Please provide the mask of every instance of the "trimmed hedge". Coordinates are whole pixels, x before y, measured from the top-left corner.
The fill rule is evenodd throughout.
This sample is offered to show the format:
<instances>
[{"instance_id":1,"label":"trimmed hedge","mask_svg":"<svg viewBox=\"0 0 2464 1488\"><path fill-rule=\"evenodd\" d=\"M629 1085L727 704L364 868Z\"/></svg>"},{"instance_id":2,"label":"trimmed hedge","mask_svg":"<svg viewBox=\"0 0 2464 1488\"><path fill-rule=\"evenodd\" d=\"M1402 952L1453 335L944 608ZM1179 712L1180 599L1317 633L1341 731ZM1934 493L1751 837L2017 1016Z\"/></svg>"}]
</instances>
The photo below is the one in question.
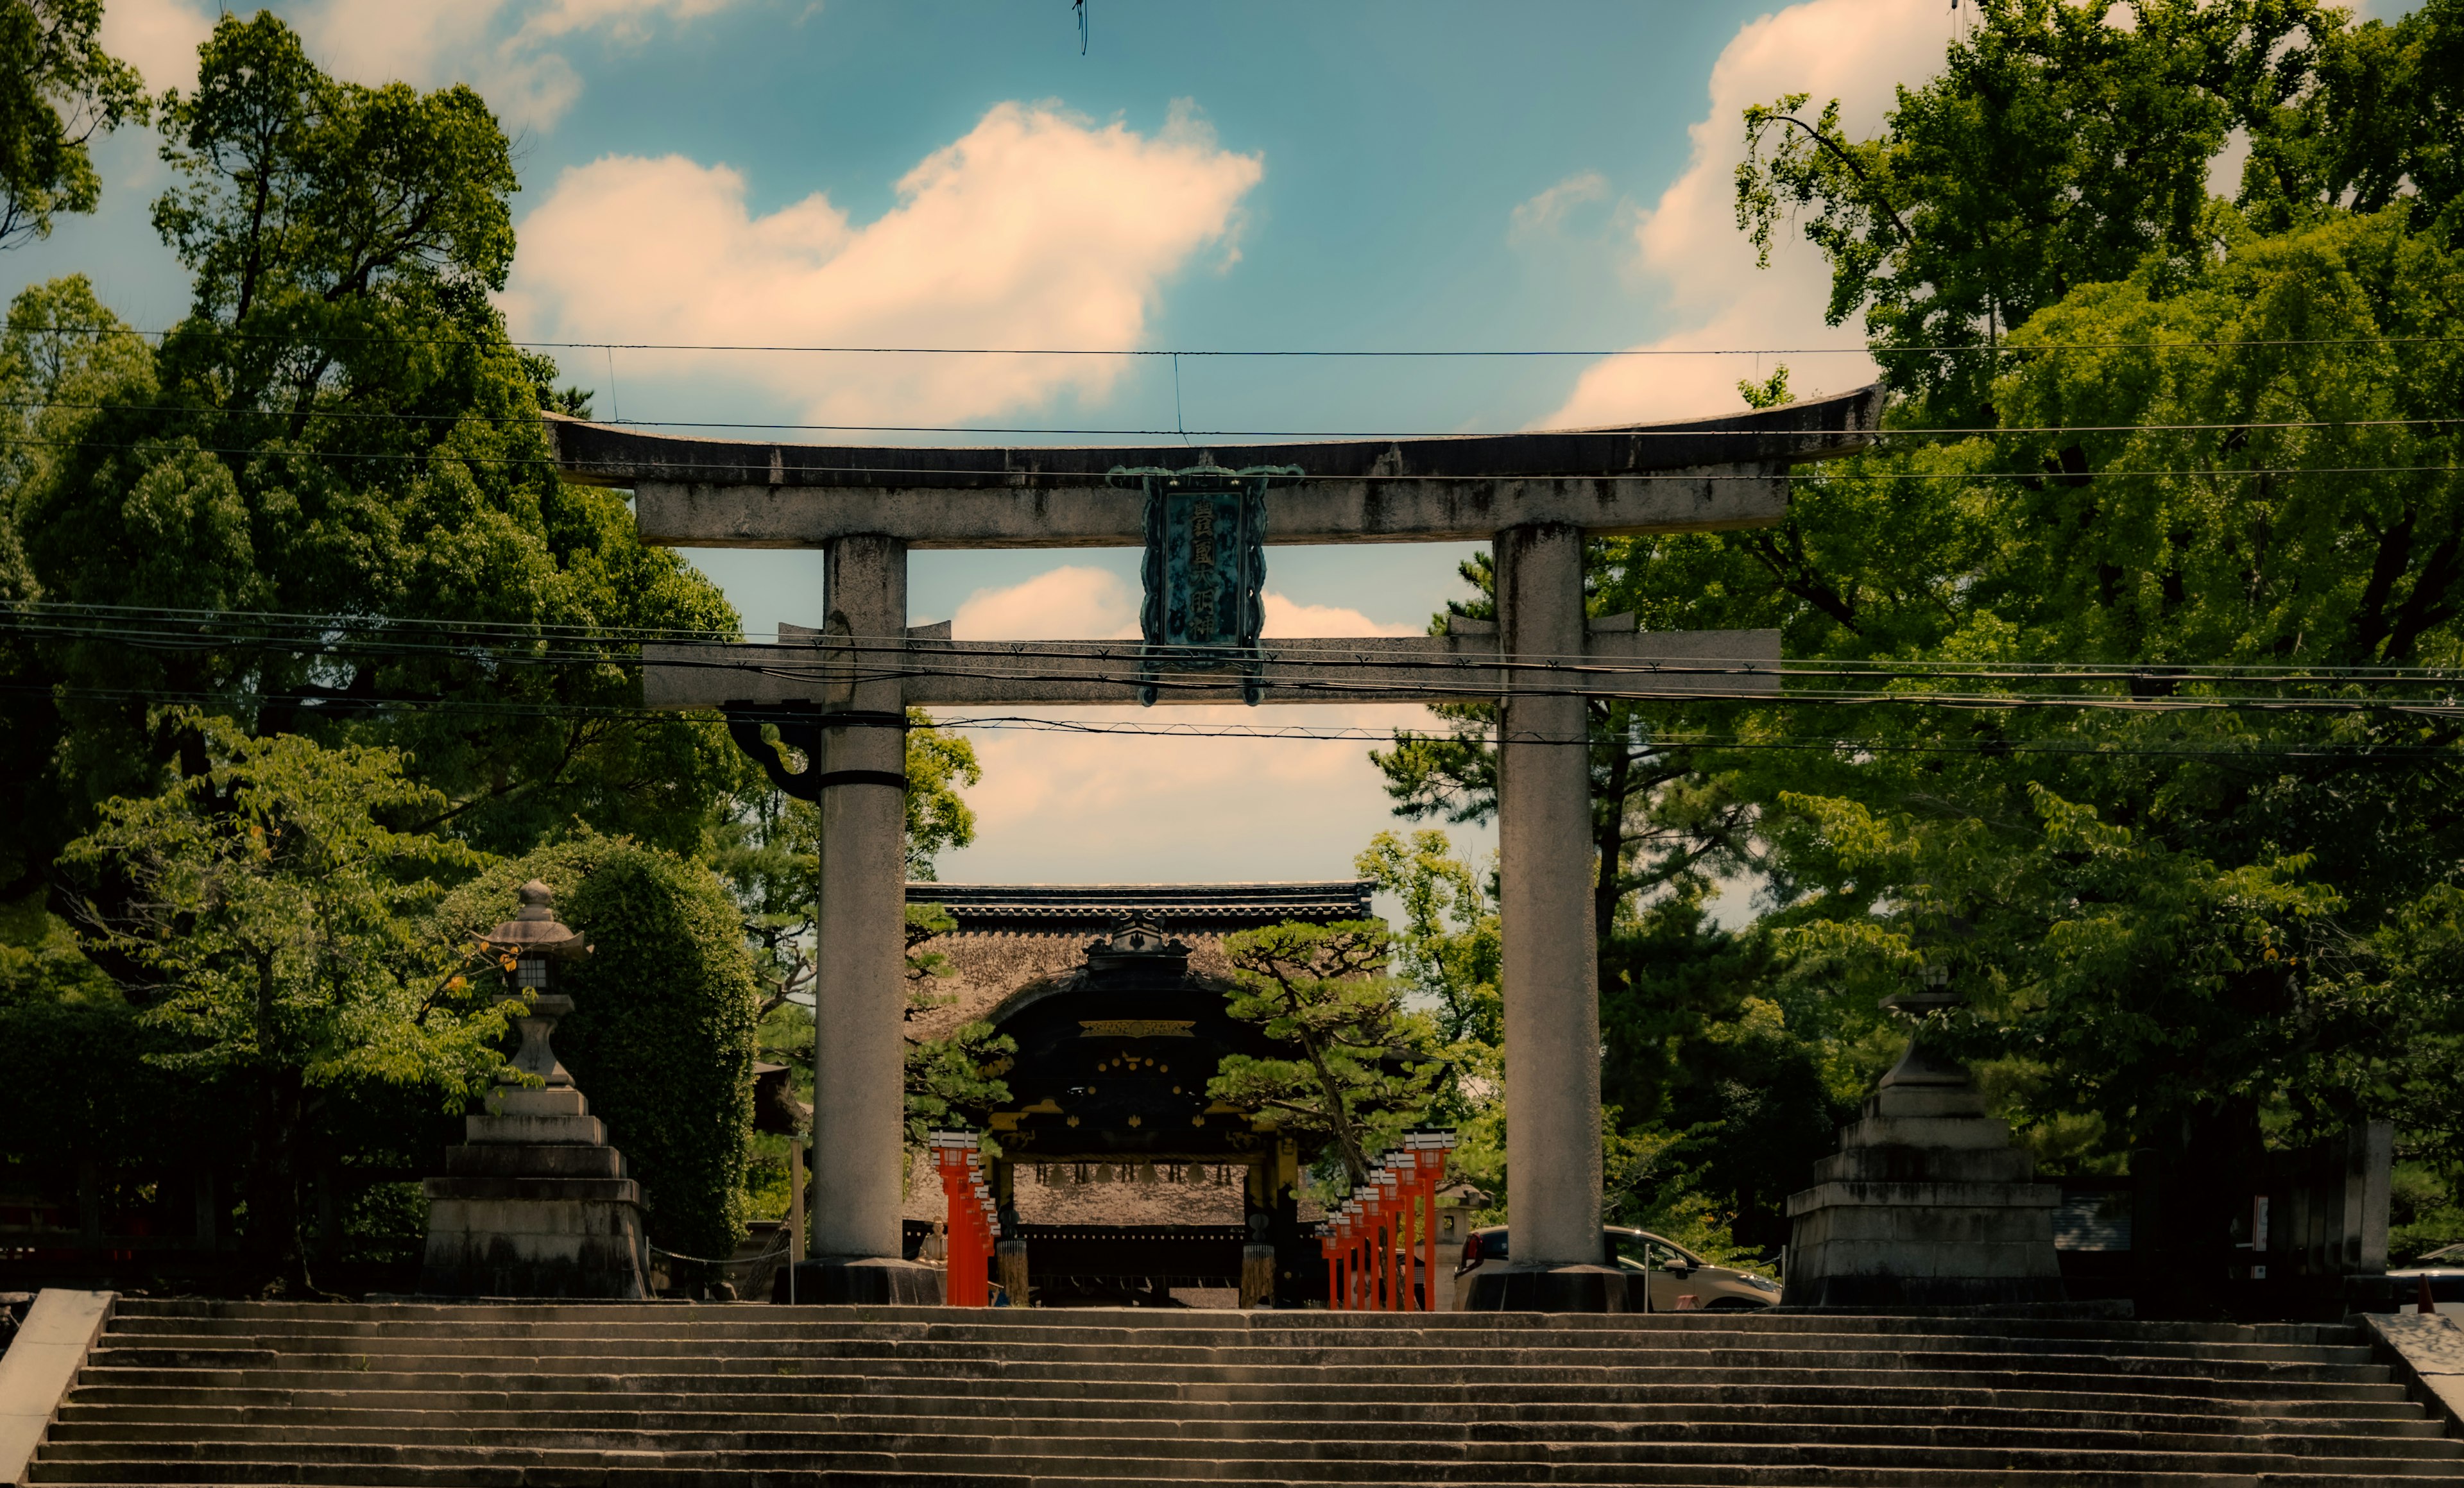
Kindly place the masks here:
<instances>
[{"instance_id":1,"label":"trimmed hedge","mask_svg":"<svg viewBox=\"0 0 2464 1488\"><path fill-rule=\"evenodd\" d=\"M709 868L625 839L593 835L539 849L458 894L448 908L456 924L483 929L515 913L517 885L536 877L555 889L557 915L594 947L591 955L561 963L558 985L576 1004L555 1032L554 1048L642 1186L649 1235L661 1248L690 1256L725 1258L746 1232L747 1139L750 1133L758 992L737 906Z\"/></svg>"}]
</instances>

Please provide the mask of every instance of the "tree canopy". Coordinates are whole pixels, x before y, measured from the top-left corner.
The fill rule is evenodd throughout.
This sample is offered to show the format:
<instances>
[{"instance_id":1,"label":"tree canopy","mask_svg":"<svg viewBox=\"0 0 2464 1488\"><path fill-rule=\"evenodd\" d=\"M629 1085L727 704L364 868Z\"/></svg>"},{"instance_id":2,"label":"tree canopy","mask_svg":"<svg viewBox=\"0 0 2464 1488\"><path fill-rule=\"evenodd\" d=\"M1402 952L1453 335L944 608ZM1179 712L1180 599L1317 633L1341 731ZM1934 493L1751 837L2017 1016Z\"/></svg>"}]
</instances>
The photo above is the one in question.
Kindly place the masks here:
<instances>
[{"instance_id":1,"label":"tree canopy","mask_svg":"<svg viewBox=\"0 0 2464 1488\"><path fill-rule=\"evenodd\" d=\"M1661 1144L1658 1183L1694 1186L1762 1244L1772 1194L1714 1155L1743 1140L1782 1174L1821 1154L1831 1118L1881 1070L1900 1039L1875 1006L1924 959L1945 960L1976 1001L1956 1037L2050 1172L2087 1174L2152 1164L2180 1196L2156 1249L2212 1253L2263 1149L2383 1115L2457 1205L2462 999L2433 951L2456 933L2458 730L2392 667L2453 667L2464 645L2464 522L2457 424L2464 303L2454 156L2464 6L2437 0L2386 23L2295 0L2144 0L2122 9L2042 0L1989 0L1935 77L1902 90L1879 135L1850 139L1833 107L1792 94L1745 113L1738 226L1765 250L1797 230L1831 267L1833 321L1859 316L1893 391L1878 449L1798 475L1787 519L1765 530L1596 541L1588 569L1594 613L1634 612L1644 629L1776 627L1791 661L1863 667L1880 700L1842 701L1847 685L1796 678L1778 706L1638 703L1621 718L1595 708L1595 816L1681 872L1658 881L1601 854L1605 1084L1629 1132ZM1403 739L1379 760L1407 809L1485 810L1485 743L1474 719L1452 739ZM1619 753L1652 760L1641 791L1619 794L1600 764ZM1778 375L1739 389L1756 406L1791 396ZM2241 142L2249 148L2228 196L2210 187ZM1729 930L1698 910L1725 886Z\"/></svg>"}]
</instances>

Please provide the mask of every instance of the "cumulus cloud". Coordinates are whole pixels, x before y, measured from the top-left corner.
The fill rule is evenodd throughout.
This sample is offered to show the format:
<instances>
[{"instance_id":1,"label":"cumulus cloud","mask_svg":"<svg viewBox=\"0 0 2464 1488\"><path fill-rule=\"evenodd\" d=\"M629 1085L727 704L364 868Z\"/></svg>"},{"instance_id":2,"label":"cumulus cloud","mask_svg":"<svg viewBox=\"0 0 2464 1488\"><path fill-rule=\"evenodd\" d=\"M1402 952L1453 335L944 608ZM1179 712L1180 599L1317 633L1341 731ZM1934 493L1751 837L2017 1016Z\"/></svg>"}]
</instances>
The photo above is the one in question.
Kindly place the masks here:
<instances>
[{"instance_id":1,"label":"cumulus cloud","mask_svg":"<svg viewBox=\"0 0 2464 1488\"><path fill-rule=\"evenodd\" d=\"M190 89L195 81L198 47L210 33L218 11L204 0L112 0L105 10L99 37L106 52L137 66L149 91L158 94L168 88Z\"/></svg>"},{"instance_id":2,"label":"cumulus cloud","mask_svg":"<svg viewBox=\"0 0 2464 1488\"><path fill-rule=\"evenodd\" d=\"M1082 565L1062 565L1013 585L977 590L960 604L953 618L953 635L959 640L1135 640L1139 635L1139 596L1133 585L1111 571ZM1418 626L1377 623L1351 607L1297 602L1271 589L1264 593L1264 635L1269 638L1340 638L1419 634Z\"/></svg>"},{"instance_id":3,"label":"cumulus cloud","mask_svg":"<svg viewBox=\"0 0 2464 1488\"><path fill-rule=\"evenodd\" d=\"M1509 242L1526 242L1556 230L1575 208L1606 199L1609 193L1608 180L1598 171L1587 170L1571 175L1515 207L1510 213L1508 235Z\"/></svg>"},{"instance_id":4,"label":"cumulus cloud","mask_svg":"<svg viewBox=\"0 0 2464 1488\"><path fill-rule=\"evenodd\" d=\"M371 85L400 79L429 88L451 81L470 81L512 127L551 127L580 95L582 83L571 63L553 48L557 41L592 30L624 43L638 44L649 38L655 20L687 21L723 9L733 0L322 0L300 14L297 23L319 62L340 77Z\"/></svg>"},{"instance_id":5,"label":"cumulus cloud","mask_svg":"<svg viewBox=\"0 0 2464 1488\"><path fill-rule=\"evenodd\" d=\"M960 604L953 618L953 637L961 640L1015 640L1134 639L1138 637L1137 597L1118 575L1099 568L1069 565L1052 569L1014 585L978 590Z\"/></svg>"},{"instance_id":6,"label":"cumulus cloud","mask_svg":"<svg viewBox=\"0 0 2464 1488\"><path fill-rule=\"evenodd\" d=\"M1116 121L1100 126L1051 106L1004 102L991 109L967 135L926 158L897 184L898 202L875 221L857 226L821 192L763 216L748 209L746 179L735 168L679 158L609 157L565 172L520 228L520 252L505 306L519 334L539 339L680 343L1134 348L1166 279L1206 248L1230 244L1241 200L1264 174L1261 157L1226 151L1185 105L1151 137ZM936 423L1039 402L1064 390L1101 397L1123 372L1124 358L747 356L631 352L625 371L735 384L790 402L814 423Z\"/></svg>"},{"instance_id":7,"label":"cumulus cloud","mask_svg":"<svg viewBox=\"0 0 2464 1488\"><path fill-rule=\"evenodd\" d=\"M1939 0L1808 0L1745 25L1712 68L1708 112L1689 131L1692 148L1687 167L1638 219L1632 239L1633 270L1663 290L1684 325L1637 349L1660 353L1757 347L1862 347L1861 328L1855 320L1836 328L1823 324L1830 278L1819 255L1791 230L1775 247L1769 270L1756 270L1753 248L1734 225L1732 171L1743 153L1742 110L1795 91L1812 94L1812 110L1835 96L1842 101L1842 126L1858 137L1879 130L1897 83L1921 79L1940 68L1947 40ZM1768 376L1771 358L1654 355L1613 358L1588 368L1565 404L1542 423L1559 427L1611 424L1714 413L1742 406L1735 385L1741 378ZM1872 378L1875 365L1859 351L1790 358L1799 393L1845 390Z\"/></svg>"},{"instance_id":8,"label":"cumulus cloud","mask_svg":"<svg viewBox=\"0 0 2464 1488\"><path fill-rule=\"evenodd\" d=\"M1348 877L1352 856L1393 821L1365 741L1038 733L1003 729L972 733L985 778L968 797L979 815L979 843L942 863L943 875L953 881ZM1136 588L1111 571L1066 564L1017 584L973 593L953 617L959 639L1136 639ZM1430 726L1425 709L1398 706L1242 708L1240 706L1036 710L1032 715L1087 724L1205 730L1299 724L1374 730ZM1333 638L1417 633L1413 626L1377 624L1348 607L1297 602L1270 590L1265 597L1267 636Z\"/></svg>"}]
</instances>

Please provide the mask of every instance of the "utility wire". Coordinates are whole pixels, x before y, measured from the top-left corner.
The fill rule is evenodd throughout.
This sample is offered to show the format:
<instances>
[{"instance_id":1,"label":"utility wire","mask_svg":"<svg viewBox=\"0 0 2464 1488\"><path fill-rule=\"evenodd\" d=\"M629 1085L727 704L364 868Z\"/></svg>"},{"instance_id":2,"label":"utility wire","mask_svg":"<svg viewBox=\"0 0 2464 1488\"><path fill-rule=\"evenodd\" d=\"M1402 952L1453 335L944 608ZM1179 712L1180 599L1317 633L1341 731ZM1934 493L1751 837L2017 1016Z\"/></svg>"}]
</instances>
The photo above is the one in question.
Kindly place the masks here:
<instances>
[{"instance_id":1,"label":"utility wire","mask_svg":"<svg viewBox=\"0 0 2464 1488\"><path fill-rule=\"evenodd\" d=\"M1766 356L1966 354L2028 355L2043 351L2373 345L2453 344L2464 339L2461 336L2215 339L2095 342L2049 342L2026 346L1996 342L1875 347L1864 345L1688 348L1221 348L1017 347L679 342L356 336L315 337L316 344L456 345L489 350L497 345L545 349L866 355L1270 359L1507 359ZM113 326L43 326L37 334L117 336L162 339L175 332ZM216 325L212 334L232 339L298 341L297 335L244 332Z\"/></svg>"},{"instance_id":2,"label":"utility wire","mask_svg":"<svg viewBox=\"0 0 2464 1488\"><path fill-rule=\"evenodd\" d=\"M58 638L119 640L149 648L217 649L238 646L605 666L637 662L593 649L536 650L549 641L620 646L662 643L715 647L709 658L663 657L656 665L692 668L743 669L794 678L842 675L851 658L984 660L1003 658L1198 666L1221 665L1225 647L1119 642L948 640L915 636L852 635L749 643L727 631L687 628L527 625L388 616L194 610L38 602L0 602L0 629ZM1548 672L1585 675L1727 675L1794 679L2127 682L2168 686L2211 681L2303 686L2464 685L2464 667L2183 663L1970 662L1604 656L1590 652L1397 656L1376 646L1331 638L1265 639L1255 659L1275 667ZM784 652L760 658L715 650L722 645ZM429 634L419 642L378 640L388 629ZM481 655L485 646L533 646L525 652ZM1653 633L1612 631L1601 638Z\"/></svg>"},{"instance_id":3,"label":"utility wire","mask_svg":"<svg viewBox=\"0 0 2464 1488\"><path fill-rule=\"evenodd\" d=\"M1690 733L1655 736L1653 745L1669 749L1818 752L1850 755L1916 755L1993 757L2015 755L2328 760L2354 764L2410 760L2464 761L2464 753L2449 746L2409 744L2181 746L1987 740L1955 743L1826 736L1766 737ZM90 700L233 706L293 706L343 718L407 712L461 712L483 716L678 723L699 727L725 727L726 720L701 713L605 705L504 703L445 698L358 700L320 694L265 692L237 697L196 690L0 684L0 693L39 693ZM931 726L941 731L1055 733L1098 735L1251 739L1311 742L1344 741L1393 742L1397 733L1353 726L1285 726L1120 723L1015 715L962 715L941 717ZM1589 748L1607 741L1598 737L1567 738L1487 727L1461 729L1455 736L1500 742Z\"/></svg>"},{"instance_id":4,"label":"utility wire","mask_svg":"<svg viewBox=\"0 0 2464 1488\"><path fill-rule=\"evenodd\" d=\"M194 452L276 460L300 459L340 462L455 463L481 466L565 469L563 462L547 457L478 455L451 449L406 453L194 446L176 440L126 443L0 437L0 445L121 451L187 449ZM2118 469L2087 471L1864 471L1859 478L1877 480L2025 480L2166 477L2245 478L2264 476L2451 473L2464 469L2457 465L2384 466ZM911 467L832 466L811 473L896 477L912 484L921 475L979 477L1011 482L1029 479L1084 483L1107 478L1093 470L1051 470L1021 468L940 469L921 472ZM1821 473L1787 470L1765 474L1715 474L1671 471L1563 474L1544 478L1570 482L1630 481L1675 481L1712 483L1821 480ZM1388 483L1435 483L1493 482L1504 477L1494 474L1405 473L1341 477ZM749 468L744 461L659 461L654 480L672 481L679 473L709 470L739 472ZM825 490L838 487L808 485L788 488Z\"/></svg>"},{"instance_id":5,"label":"utility wire","mask_svg":"<svg viewBox=\"0 0 2464 1488\"><path fill-rule=\"evenodd\" d=\"M1561 684L1516 680L1505 691L1514 699L1555 697L1657 702L1731 702L1768 708L1907 706L1976 711L2093 710L2148 713L2203 712L2275 712L2464 717L2464 706L2451 689L2443 698L2294 697L2192 693L2050 693L2041 691L1817 690L1717 686L1718 676L1750 675L1758 669L1679 663L1631 667L1523 666L1521 669L1571 677ZM1120 669L994 667L915 662L869 666L829 663L755 667L715 659L709 662L658 662L674 669L717 669L797 683L839 686L932 679L1010 684L1096 685L1181 695L1227 693L1251 678L1245 667L1210 674L1131 663ZM1265 673L1254 678L1290 700L1290 694L1364 702L1495 704L1502 699L1497 683L1329 679ZM594 656L478 655L436 647L199 641L184 646L226 655L235 649L275 649L335 658L436 656L501 668L637 666L634 660ZM1683 681L1684 688L1618 686L1623 678ZM333 689L312 694L347 707L356 700ZM1459 663L1456 670L1516 670L1512 663L1489 667ZM1359 669L1359 665L1329 660L1313 664ZM1424 670L1418 663L1395 662L1387 666Z\"/></svg>"},{"instance_id":6,"label":"utility wire","mask_svg":"<svg viewBox=\"0 0 2464 1488\"><path fill-rule=\"evenodd\" d=\"M1668 427L1464 430L1059 427L1023 426L847 424L702 420L608 419L577 420L597 427L766 429L830 432L1105 436L1111 437L1423 440L1510 437L1540 434L1581 434L1629 438L1841 438L1841 430ZM1874 439L2154 432L2242 432L2390 427L2464 427L2464 416L2332 420L2295 420L2166 424L1964 427L1864 430ZM310 410L309 420L425 425L473 425L548 427L559 422L532 413L495 415L465 413L427 414L371 410ZM297 410L201 405L74 403L0 399L0 407L153 413L289 421Z\"/></svg>"}]
</instances>

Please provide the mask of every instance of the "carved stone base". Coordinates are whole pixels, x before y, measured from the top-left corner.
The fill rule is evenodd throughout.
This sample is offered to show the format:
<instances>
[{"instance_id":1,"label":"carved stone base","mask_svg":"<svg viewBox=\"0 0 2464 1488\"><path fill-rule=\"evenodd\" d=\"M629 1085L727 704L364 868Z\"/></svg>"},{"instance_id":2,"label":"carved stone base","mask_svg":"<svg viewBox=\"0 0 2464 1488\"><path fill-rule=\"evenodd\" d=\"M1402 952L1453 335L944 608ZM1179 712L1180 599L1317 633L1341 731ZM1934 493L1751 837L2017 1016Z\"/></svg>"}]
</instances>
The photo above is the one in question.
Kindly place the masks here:
<instances>
[{"instance_id":1,"label":"carved stone base","mask_svg":"<svg viewBox=\"0 0 2464 1488\"><path fill-rule=\"evenodd\" d=\"M1550 1268L1484 1267L1474 1280L1465 1310L1566 1313L1622 1313L1633 1310L1625 1274L1614 1267L1584 1265Z\"/></svg>"},{"instance_id":2,"label":"carved stone base","mask_svg":"<svg viewBox=\"0 0 2464 1488\"><path fill-rule=\"evenodd\" d=\"M941 1306L945 1302L945 1279L941 1269L891 1258L813 1258L778 1270L771 1300L779 1304L793 1302L800 1305Z\"/></svg>"},{"instance_id":3,"label":"carved stone base","mask_svg":"<svg viewBox=\"0 0 2464 1488\"><path fill-rule=\"evenodd\" d=\"M541 1089L501 1088L490 1094L487 1110L467 1117L468 1144L447 1150L447 1175L424 1181L429 1208L420 1292L428 1296L641 1300L646 1298L638 1184L626 1175L622 1154L605 1144L605 1129L578 1091L568 1087Z\"/></svg>"},{"instance_id":4,"label":"carved stone base","mask_svg":"<svg viewBox=\"0 0 2464 1488\"><path fill-rule=\"evenodd\" d=\"M1782 1304L1821 1307L1959 1307L2061 1302L2065 1299L2051 1230L2059 1189L2033 1182L2033 1156L2011 1147L2007 1125L1991 1118L1964 1072L1917 1070L1917 1081L1885 1084L1866 1105L1862 1120L1841 1130L1841 1151L1815 1166L1814 1186L1791 1196L1787 1206L1793 1224Z\"/></svg>"}]
</instances>

